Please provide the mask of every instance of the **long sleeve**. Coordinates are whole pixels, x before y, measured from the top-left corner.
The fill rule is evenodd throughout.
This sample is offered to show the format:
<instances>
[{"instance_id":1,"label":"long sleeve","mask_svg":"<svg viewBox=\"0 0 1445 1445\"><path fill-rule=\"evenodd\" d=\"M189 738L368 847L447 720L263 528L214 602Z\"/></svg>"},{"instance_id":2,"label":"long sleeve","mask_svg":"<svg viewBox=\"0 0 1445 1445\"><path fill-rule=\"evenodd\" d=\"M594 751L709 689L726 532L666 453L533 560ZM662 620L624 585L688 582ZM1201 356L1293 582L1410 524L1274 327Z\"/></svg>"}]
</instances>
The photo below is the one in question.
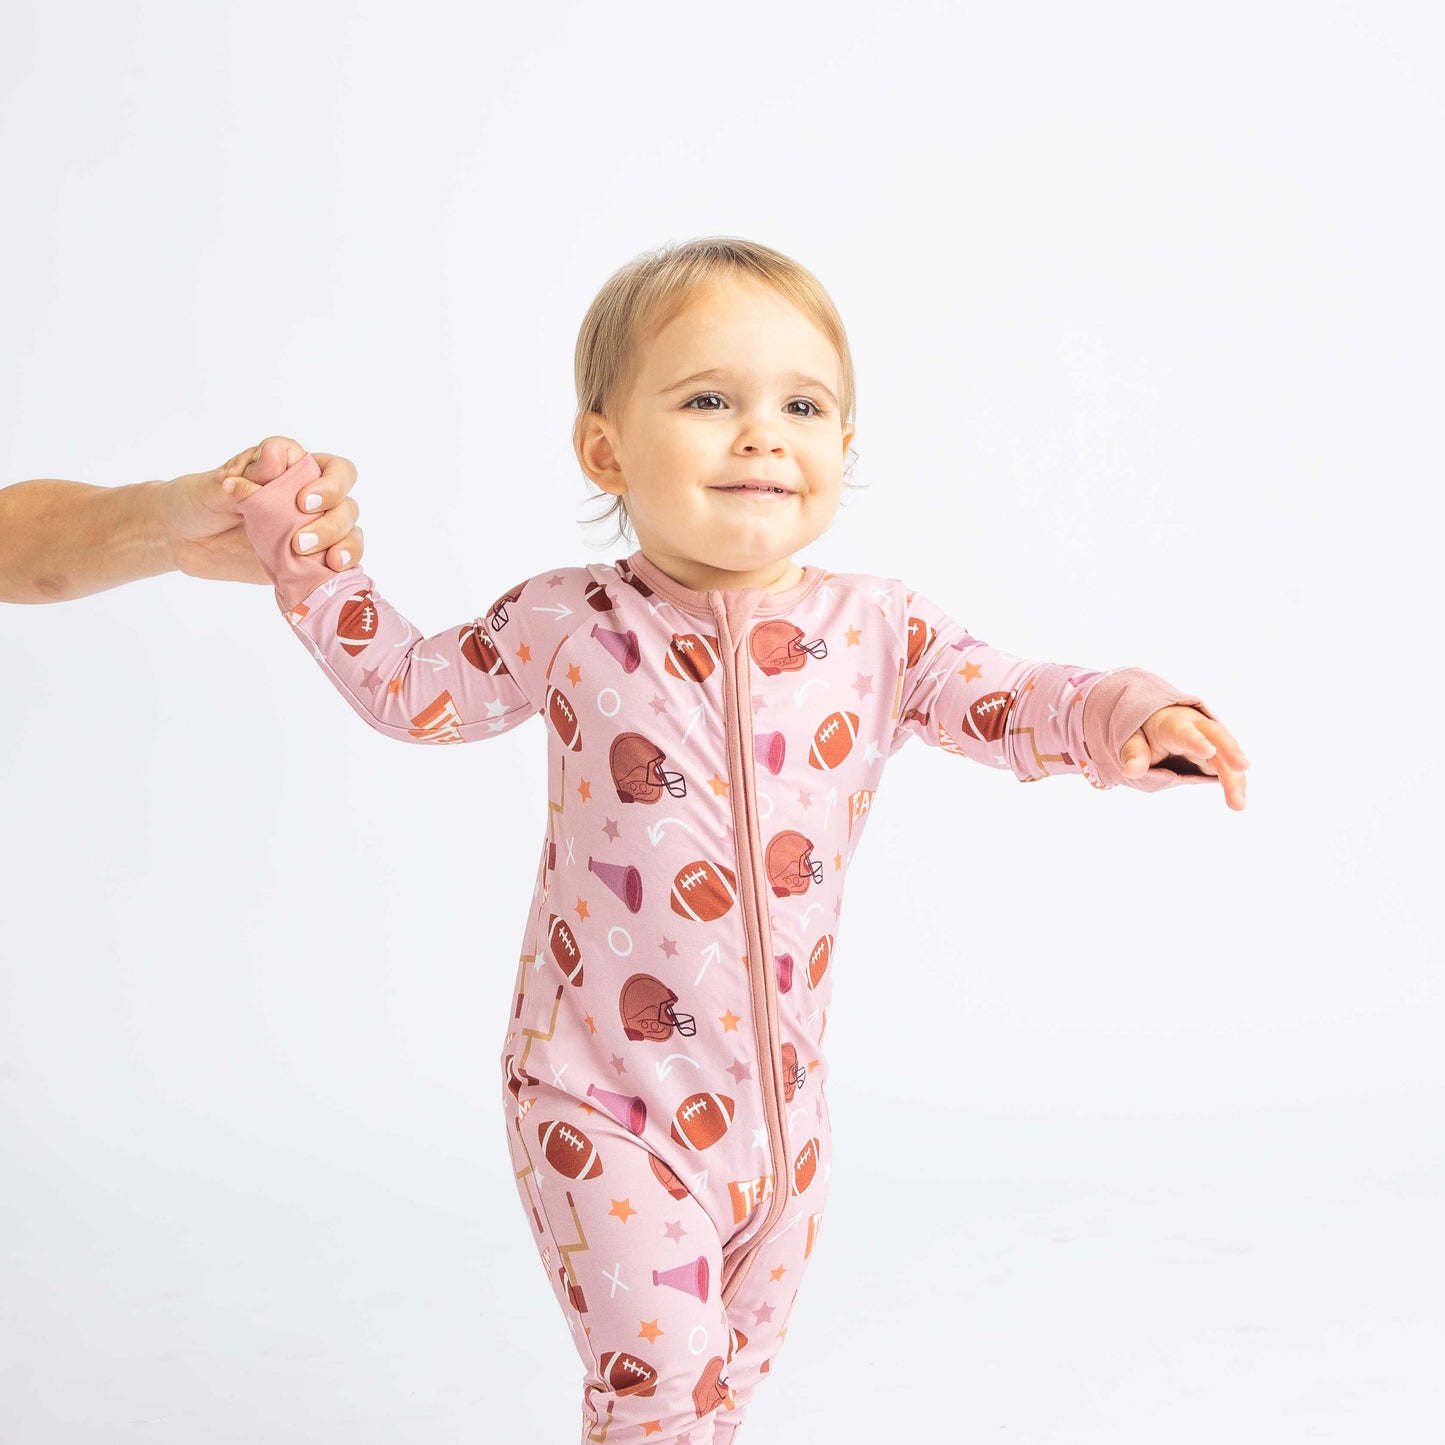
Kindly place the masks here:
<instances>
[{"instance_id":1,"label":"long sleeve","mask_svg":"<svg viewBox=\"0 0 1445 1445\"><path fill-rule=\"evenodd\" d=\"M1180 692L1164 679L1137 667L1105 670L1019 658L976 639L928 598L909 590L902 641L907 653L900 670L899 716L889 756L915 735L931 746L999 768L1010 768L1020 781L1029 782L1064 773L1078 773L1102 790L1121 784L1148 793L1183 783L1219 783L1187 759L1172 756L1137 778L1125 777L1118 755L1123 744L1153 711L1171 704L1191 705L1213 718L1199 698Z\"/></svg>"},{"instance_id":2,"label":"long sleeve","mask_svg":"<svg viewBox=\"0 0 1445 1445\"><path fill-rule=\"evenodd\" d=\"M336 573L318 556L300 556L291 547L291 536L313 517L299 507L300 496L320 475L320 466L309 453L238 507L243 524L265 571L272 577L278 607L347 702L374 729L397 740L421 743L467 742L507 731L543 709L547 690L543 671L565 632L571 611L562 601L536 606L516 603L534 581L545 588L545 579L531 579L502 594L483 615L426 637L382 596L372 579L359 567Z\"/></svg>"}]
</instances>

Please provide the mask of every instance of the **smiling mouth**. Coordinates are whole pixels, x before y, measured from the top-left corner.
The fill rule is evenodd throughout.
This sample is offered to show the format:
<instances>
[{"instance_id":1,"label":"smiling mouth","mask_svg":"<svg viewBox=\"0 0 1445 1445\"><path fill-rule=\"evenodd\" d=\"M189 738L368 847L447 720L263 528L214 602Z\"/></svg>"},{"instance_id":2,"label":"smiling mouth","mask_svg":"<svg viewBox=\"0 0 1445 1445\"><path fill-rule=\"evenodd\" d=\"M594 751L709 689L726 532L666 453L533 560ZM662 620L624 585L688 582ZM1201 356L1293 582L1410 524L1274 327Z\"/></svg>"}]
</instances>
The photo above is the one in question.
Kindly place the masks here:
<instances>
[{"instance_id":1,"label":"smiling mouth","mask_svg":"<svg viewBox=\"0 0 1445 1445\"><path fill-rule=\"evenodd\" d=\"M752 485L734 485L736 486L720 487L713 489L731 492L747 492L762 495L770 495L779 496L792 495L786 489L778 487L763 487Z\"/></svg>"}]
</instances>

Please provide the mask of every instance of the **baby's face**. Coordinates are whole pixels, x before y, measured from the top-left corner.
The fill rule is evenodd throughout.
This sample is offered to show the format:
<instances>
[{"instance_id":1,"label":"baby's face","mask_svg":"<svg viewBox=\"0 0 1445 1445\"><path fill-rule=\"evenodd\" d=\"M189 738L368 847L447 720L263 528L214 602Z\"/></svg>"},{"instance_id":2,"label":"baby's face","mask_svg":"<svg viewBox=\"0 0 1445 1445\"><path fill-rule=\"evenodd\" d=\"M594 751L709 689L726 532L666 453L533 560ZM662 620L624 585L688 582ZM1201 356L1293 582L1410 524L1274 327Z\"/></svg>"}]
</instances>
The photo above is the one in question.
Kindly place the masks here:
<instances>
[{"instance_id":1,"label":"baby's face","mask_svg":"<svg viewBox=\"0 0 1445 1445\"><path fill-rule=\"evenodd\" d=\"M781 591L801 579L790 555L828 529L839 503L844 462L854 431L840 417L838 357L826 336L781 297L759 285L728 281L702 295L664 327L647 347L630 394L613 419L591 413L577 450L584 469L603 490L624 496L640 546L648 557L671 576L695 589L762 586ZM746 479L760 479L786 488L784 496L723 490ZM715 370L718 374L690 380L696 373Z\"/></svg>"}]
</instances>

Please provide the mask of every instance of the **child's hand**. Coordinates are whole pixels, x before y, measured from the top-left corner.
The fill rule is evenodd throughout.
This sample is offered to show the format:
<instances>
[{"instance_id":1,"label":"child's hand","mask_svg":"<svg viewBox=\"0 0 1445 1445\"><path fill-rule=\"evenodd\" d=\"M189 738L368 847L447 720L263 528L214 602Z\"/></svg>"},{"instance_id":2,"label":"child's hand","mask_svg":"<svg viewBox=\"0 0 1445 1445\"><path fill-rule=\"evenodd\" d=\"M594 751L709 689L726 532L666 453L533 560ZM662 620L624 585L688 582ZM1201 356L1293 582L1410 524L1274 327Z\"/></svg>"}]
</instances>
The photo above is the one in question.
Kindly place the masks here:
<instances>
[{"instance_id":1,"label":"child's hand","mask_svg":"<svg viewBox=\"0 0 1445 1445\"><path fill-rule=\"evenodd\" d=\"M1138 777L1171 755L1184 757L1204 772L1220 778L1228 806L1236 811L1246 807L1244 770L1250 765L1239 745L1223 725L1190 705L1170 705L1155 711L1124 744L1120 756L1121 767L1128 777Z\"/></svg>"},{"instance_id":2,"label":"child's hand","mask_svg":"<svg viewBox=\"0 0 1445 1445\"><path fill-rule=\"evenodd\" d=\"M272 581L256 556L238 510L238 504L306 454L300 444L286 437L269 437L258 447L245 449L217 469L157 484L157 507L163 534L176 567L188 575L204 579L266 583ZM362 550L362 536L355 524L359 510L348 494L356 479L355 465L344 458L313 452L323 472L307 494L319 497L314 522L297 530L316 539L311 547L292 541L297 552L318 554L325 548L327 564L337 571L358 565Z\"/></svg>"}]
</instances>

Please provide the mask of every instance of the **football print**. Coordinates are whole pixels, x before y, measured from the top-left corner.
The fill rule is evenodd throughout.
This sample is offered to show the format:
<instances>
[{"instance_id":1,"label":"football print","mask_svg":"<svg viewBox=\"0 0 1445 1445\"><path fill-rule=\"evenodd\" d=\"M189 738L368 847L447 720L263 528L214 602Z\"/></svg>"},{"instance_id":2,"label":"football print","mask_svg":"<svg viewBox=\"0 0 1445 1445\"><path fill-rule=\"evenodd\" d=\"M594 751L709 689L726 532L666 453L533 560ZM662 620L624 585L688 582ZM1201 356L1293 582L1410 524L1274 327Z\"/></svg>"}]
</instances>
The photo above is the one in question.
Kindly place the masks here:
<instances>
[{"instance_id":1,"label":"football print","mask_svg":"<svg viewBox=\"0 0 1445 1445\"><path fill-rule=\"evenodd\" d=\"M568 698L554 686L549 686L546 697L546 714L564 747L577 752L582 746L580 723Z\"/></svg>"},{"instance_id":2,"label":"football print","mask_svg":"<svg viewBox=\"0 0 1445 1445\"><path fill-rule=\"evenodd\" d=\"M833 936L824 934L815 944L809 955L807 974L809 985L812 989L817 989L823 978L829 965L833 943Z\"/></svg>"},{"instance_id":3,"label":"football print","mask_svg":"<svg viewBox=\"0 0 1445 1445\"><path fill-rule=\"evenodd\" d=\"M718 641L717 637L673 633L664 661L665 670L672 676L702 682L711 674L718 661Z\"/></svg>"},{"instance_id":4,"label":"football print","mask_svg":"<svg viewBox=\"0 0 1445 1445\"><path fill-rule=\"evenodd\" d=\"M732 1122L734 1103L731 1097L710 1092L699 1092L691 1095L678 1106L671 1135L675 1143L699 1151L709 1148L723 1138Z\"/></svg>"},{"instance_id":5,"label":"football print","mask_svg":"<svg viewBox=\"0 0 1445 1445\"><path fill-rule=\"evenodd\" d=\"M993 742L1002 737L1014 696L1010 691L996 691L980 698L971 704L965 718L965 723L975 736L986 742Z\"/></svg>"},{"instance_id":6,"label":"football print","mask_svg":"<svg viewBox=\"0 0 1445 1445\"><path fill-rule=\"evenodd\" d=\"M813 767L821 769L833 769L840 765L849 754L856 739L859 722L858 714L837 710L826 717L815 732L809 755L809 762Z\"/></svg>"},{"instance_id":7,"label":"football print","mask_svg":"<svg viewBox=\"0 0 1445 1445\"><path fill-rule=\"evenodd\" d=\"M632 1396L649 1397L655 1393L658 1375L654 1367L627 1351L616 1351L604 1355L600 1362L600 1371L608 1387L620 1396Z\"/></svg>"},{"instance_id":8,"label":"football print","mask_svg":"<svg viewBox=\"0 0 1445 1445\"><path fill-rule=\"evenodd\" d=\"M376 634L379 618L375 600L370 590L366 589L355 593L342 607L338 619L337 640L348 654L354 656L360 653L372 640Z\"/></svg>"},{"instance_id":9,"label":"football print","mask_svg":"<svg viewBox=\"0 0 1445 1445\"><path fill-rule=\"evenodd\" d=\"M816 1138L807 1141L795 1160L793 1175L793 1194L797 1196L807 1189L816 1176L820 1143Z\"/></svg>"},{"instance_id":10,"label":"football print","mask_svg":"<svg viewBox=\"0 0 1445 1445\"><path fill-rule=\"evenodd\" d=\"M570 983L579 987L583 981L583 965L580 946L565 919L552 913L549 917L548 940L553 957Z\"/></svg>"},{"instance_id":11,"label":"football print","mask_svg":"<svg viewBox=\"0 0 1445 1445\"><path fill-rule=\"evenodd\" d=\"M602 1175L603 1167L595 1147L587 1136L574 1126L560 1121L542 1121L538 1127L538 1136L548 1163L559 1173L570 1179L592 1179Z\"/></svg>"},{"instance_id":12,"label":"football print","mask_svg":"<svg viewBox=\"0 0 1445 1445\"><path fill-rule=\"evenodd\" d=\"M702 922L711 922L726 914L738 897L736 875L728 868L698 859L679 870L673 881L670 897L670 907L682 917Z\"/></svg>"}]
</instances>

